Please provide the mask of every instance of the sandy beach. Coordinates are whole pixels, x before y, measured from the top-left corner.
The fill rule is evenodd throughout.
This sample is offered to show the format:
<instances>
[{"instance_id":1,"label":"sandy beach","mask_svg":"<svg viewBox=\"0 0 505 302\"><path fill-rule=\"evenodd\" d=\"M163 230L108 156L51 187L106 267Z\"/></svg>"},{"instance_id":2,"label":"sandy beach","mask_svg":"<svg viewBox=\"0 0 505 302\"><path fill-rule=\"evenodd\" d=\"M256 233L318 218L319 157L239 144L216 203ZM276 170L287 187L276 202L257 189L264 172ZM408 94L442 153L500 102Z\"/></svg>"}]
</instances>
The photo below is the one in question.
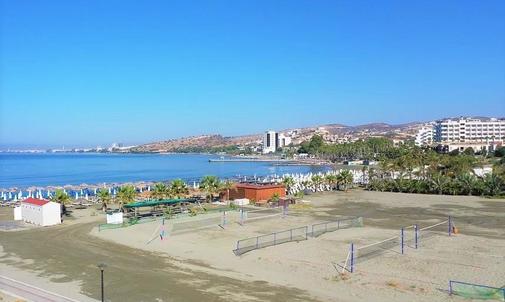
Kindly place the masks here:
<instances>
[{"instance_id":1,"label":"sandy beach","mask_svg":"<svg viewBox=\"0 0 505 302\"><path fill-rule=\"evenodd\" d=\"M290 210L288 217L277 216L240 225L230 215L230 222L224 229L217 226L194 232L170 235L163 241L156 239L146 244L159 227L160 222L145 223L126 228L98 231L97 224L105 219L102 215L91 216L89 210L81 211L74 220L57 227L1 233L3 253L0 262L4 265L32 273L53 283L72 282L73 286L68 288L93 298L98 298L98 283L96 263L104 261L109 264L106 273L106 296L112 301L194 301L203 299L209 301L355 301L359 300L390 301L457 301L463 298L448 296L448 280L457 280L500 287L505 279L505 200L475 197L424 195L355 191L313 194L305 197L313 206ZM441 229L421 238L418 249L408 246L402 256L396 246L375 257L357 262L355 274L343 274L333 264L345 260L350 242L362 246L397 235L400 227L415 224L423 227L445 220L451 214L460 233L450 237ZM348 216L363 216L364 226L339 230L297 242L292 242L256 250L237 256L233 252L237 240Z\"/></svg>"}]
</instances>

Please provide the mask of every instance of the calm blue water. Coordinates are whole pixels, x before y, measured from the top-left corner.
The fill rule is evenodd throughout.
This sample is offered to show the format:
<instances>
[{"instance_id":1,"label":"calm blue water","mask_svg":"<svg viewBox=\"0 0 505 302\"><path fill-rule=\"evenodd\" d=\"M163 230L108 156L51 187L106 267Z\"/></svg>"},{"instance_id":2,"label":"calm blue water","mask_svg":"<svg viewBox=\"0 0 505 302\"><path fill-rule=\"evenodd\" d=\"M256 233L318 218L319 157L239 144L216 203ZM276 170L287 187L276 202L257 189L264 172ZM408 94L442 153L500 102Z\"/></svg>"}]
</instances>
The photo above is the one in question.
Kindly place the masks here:
<instances>
[{"instance_id":1,"label":"calm blue water","mask_svg":"<svg viewBox=\"0 0 505 302\"><path fill-rule=\"evenodd\" d=\"M328 169L324 167L294 166L275 166L270 163L252 162L228 163L208 163L209 158L219 158L214 155L190 154L171 154L167 155L155 154L65 154L26 154L0 153L0 188L9 188L13 187L24 188L31 186L69 185L110 183L117 182L153 181L169 180L176 178L181 178L187 180L195 180L200 178L204 175L215 175L220 177L253 176L251 175L263 176L275 174L318 172Z\"/></svg>"}]
</instances>

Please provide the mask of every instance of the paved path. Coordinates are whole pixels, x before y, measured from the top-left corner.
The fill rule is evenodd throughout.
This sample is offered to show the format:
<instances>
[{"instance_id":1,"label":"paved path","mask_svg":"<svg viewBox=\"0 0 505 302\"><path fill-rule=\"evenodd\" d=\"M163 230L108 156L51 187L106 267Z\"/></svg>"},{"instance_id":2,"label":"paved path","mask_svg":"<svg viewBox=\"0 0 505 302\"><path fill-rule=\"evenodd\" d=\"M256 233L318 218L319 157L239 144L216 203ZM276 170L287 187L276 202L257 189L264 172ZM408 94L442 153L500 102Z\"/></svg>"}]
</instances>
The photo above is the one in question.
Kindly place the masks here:
<instances>
[{"instance_id":1,"label":"paved path","mask_svg":"<svg viewBox=\"0 0 505 302\"><path fill-rule=\"evenodd\" d=\"M12 294L22 297L28 301L47 302L78 302L78 300L71 299L55 293L50 292L41 288L40 288L0 275L0 289Z\"/></svg>"}]
</instances>

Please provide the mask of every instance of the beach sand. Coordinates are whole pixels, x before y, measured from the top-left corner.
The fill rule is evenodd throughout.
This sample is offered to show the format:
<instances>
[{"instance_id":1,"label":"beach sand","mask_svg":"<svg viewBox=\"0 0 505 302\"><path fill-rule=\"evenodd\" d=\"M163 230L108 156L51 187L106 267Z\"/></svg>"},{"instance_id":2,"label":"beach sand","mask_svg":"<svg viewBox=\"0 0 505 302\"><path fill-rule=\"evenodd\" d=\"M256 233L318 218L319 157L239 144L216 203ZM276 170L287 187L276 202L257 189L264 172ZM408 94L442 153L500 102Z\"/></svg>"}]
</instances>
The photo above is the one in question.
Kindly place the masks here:
<instances>
[{"instance_id":1,"label":"beach sand","mask_svg":"<svg viewBox=\"0 0 505 302\"><path fill-rule=\"evenodd\" d=\"M78 218L67 225L51 228L3 233L2 244L5 254L23 259L32 259L32 265L6 261L5 255L0 262L24 270L34 269L53 282L78 281L83 294L97 299L98 285L96 262L105 261L109 263L106 273L106 290L113 301L275 301L356 301L360 300L381 301L464 301L447 293L449 279L503 287L505 273L505 200L474 197L371 192L355 190L347 192L334 192L309 195L305 197L313 206L307 209L290 210L287 218L277 217L239 225L230 217L230 223L223 229L218 227L170 236L163 241L156 239L147 244L159 226L159 222L146 223L126 228L98 231L96 224L102 216ZM422 227L446 220L448 215L452 215L460 234L449 237L442 227L435 236L421 238L419 250L407 246L402 256L398 246L375 257L357 263L355 273L342 275L332 263L345 260L351 242L361 246L398 235L400 227L416 223ZM237 240L258 235L335 219L346 216L364 216L364 227L337 230L308 240L288 243L252 251L237 257L233 252ZM25 249L29 240L33 249ZM66 277L51 278L58 274ZM77 223L81 219L87 223Z\"/></svg>"}]
</instances>

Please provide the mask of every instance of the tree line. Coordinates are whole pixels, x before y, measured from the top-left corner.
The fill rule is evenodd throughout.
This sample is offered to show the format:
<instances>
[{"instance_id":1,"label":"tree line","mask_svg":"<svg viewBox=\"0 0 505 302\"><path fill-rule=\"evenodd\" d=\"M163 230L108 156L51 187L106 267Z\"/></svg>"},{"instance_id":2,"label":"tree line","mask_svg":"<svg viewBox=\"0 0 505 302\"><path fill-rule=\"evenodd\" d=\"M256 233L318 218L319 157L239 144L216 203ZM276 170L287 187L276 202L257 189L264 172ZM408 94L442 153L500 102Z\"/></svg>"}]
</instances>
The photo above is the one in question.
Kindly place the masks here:
<instances>
[{"instance_id":1,"label":"tree line","mask_svg":"<svg viewBox=\"0 0 505 302\"><path fill-rule=\"evenodd\" d=\"M462 152L439 153L435 149L418 147L411 143L394 146L393 142L386 138L371 138L343 144L330 144L325 142L321 136L315 135L309 140L301 144L297 152L308 154L335 162L345 160L358 159L379 161L378 167L363 167L363 172L367 179L366 188L370 190L419 193L429 193L459 195L487 195L492 196L501 195L505 189L505 147L498 148L492 153L481 152L477 155L472 148L468 148ZM476 169L482 169L486 166L492 166L492 172L483 174L475 173Z\"/></svg>"}]
</instances>

